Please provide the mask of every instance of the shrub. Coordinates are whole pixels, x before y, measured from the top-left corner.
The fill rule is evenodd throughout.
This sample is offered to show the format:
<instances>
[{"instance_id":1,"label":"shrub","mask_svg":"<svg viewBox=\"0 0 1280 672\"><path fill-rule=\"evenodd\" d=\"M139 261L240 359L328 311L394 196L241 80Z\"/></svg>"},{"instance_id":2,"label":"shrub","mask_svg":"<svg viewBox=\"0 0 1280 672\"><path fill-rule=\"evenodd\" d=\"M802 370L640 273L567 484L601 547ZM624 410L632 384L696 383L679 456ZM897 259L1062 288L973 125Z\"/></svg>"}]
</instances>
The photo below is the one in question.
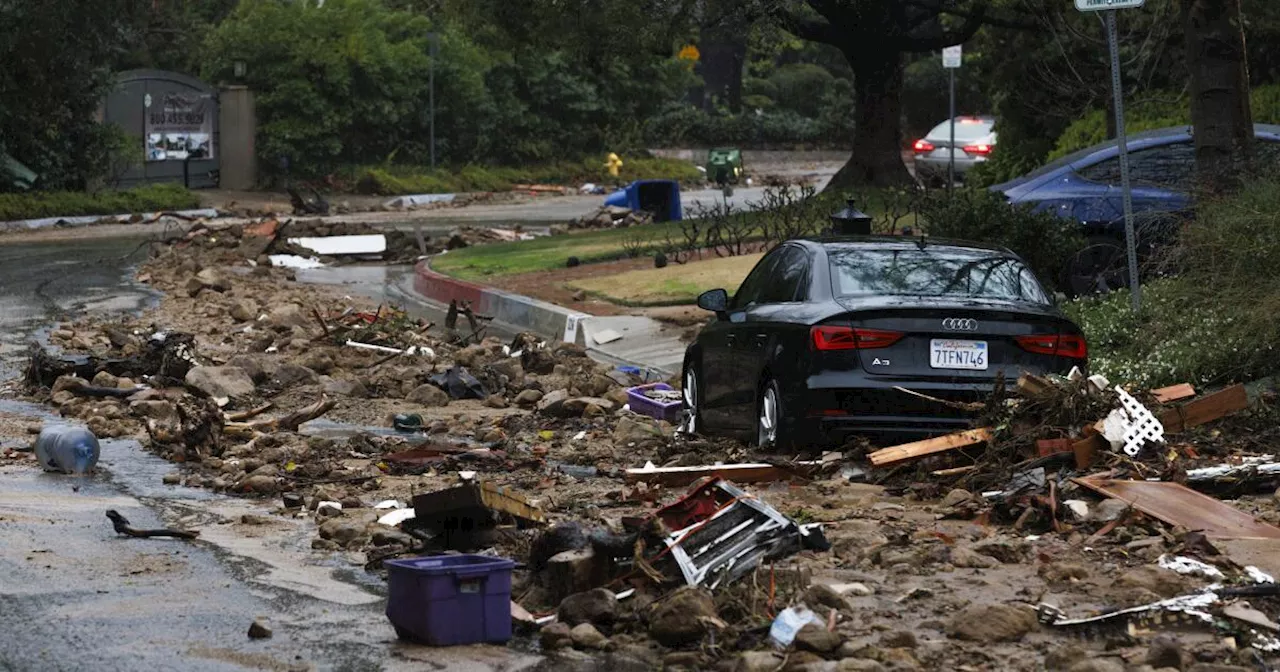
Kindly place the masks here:
<instances>
[{"instance_id":1,"label":"shrub","mask_svg":"<svg viewBox=\"0 0 1280 672\"><path fill-rule=\"evenodd\" d=\"M200 204L198 196L180 185L172 184L159 184L140 187L124 191L104 191L96 193L76 192L39 192L0 194L0 221L66 216L113 215L198 208Z\"/></svg>"},{"instance_id":2,"label":"shrub","mask_svg":"<svg viewBox=\"0 0 1280 672\"><path fill-rule=\"evenodd\" d=\"M852 128L852 117L847 113L852 107L823 103L824 115L816 119L805 117L790 111L762 111L758 115L754 109L739 115L712 114L683 104L671 107L645 122L644 137L649 145L684 146L712 146L725 145L756 148L800 145L820 147L846 147ZM846 90L834 84L828 91L837 93ZM824 92L823 101L827 101L830 94Z\"/></svg>"},{"instance_id":3,"label":"shrub","mask_svg":"<svg viewBox=\"0 0 1280 672\"><path fill-rule=\"evenodd\" d=\"M1205 385L1242 381L1280 371L1275 345L1280 338L1280 181L1268 177L1247 185L1236 195L1202 203L1197 209L1196 219L1184 227L1177 252L1182 274L1144 285L1142 311L1136 315L1130 310L1128 292L1079 300L1065 306L1090 338L1092 368L1117 382L1145 387L1187 382Z\"/></svg>"},{"instance_id":4,"label":"shrub","mask_svg":"<svg viewBox=\"0 0 1280 672\"><path fill-rule=\"evenodd\" d=\"M594 157L577 162L566 161L523 167L498 167L469 165L456 169L439 168L434 171L422 166L388 164L354 169L347 171L356 191L365 194L388 195L508 191L518 184L550 184L576 187L585 183L610 183L613 179L604 168L604 157ZM623 156L624 163L619 179L623 181L642 179L672 179L687 183L701 182L702 175L693 164L680 160L639 156Z\"/></svg>"},{"instance_id":5,"label":"shrub","mask_svg":"<svg viewBox=\"0 0 1280 672\"><path fill-rule=\"evenodd\" d=\"M1025 206L1011 206L1002 196L983 190L967 189L955 191L953 199L935 192L924 198L921 207L921 217L926 221L929 235L1000 245L1021 256L1044 284L1051 288L1060 286L1069 259L1086 244L1078 222L1048 213L1035 213Z\"/></svg>"}]
</instances>

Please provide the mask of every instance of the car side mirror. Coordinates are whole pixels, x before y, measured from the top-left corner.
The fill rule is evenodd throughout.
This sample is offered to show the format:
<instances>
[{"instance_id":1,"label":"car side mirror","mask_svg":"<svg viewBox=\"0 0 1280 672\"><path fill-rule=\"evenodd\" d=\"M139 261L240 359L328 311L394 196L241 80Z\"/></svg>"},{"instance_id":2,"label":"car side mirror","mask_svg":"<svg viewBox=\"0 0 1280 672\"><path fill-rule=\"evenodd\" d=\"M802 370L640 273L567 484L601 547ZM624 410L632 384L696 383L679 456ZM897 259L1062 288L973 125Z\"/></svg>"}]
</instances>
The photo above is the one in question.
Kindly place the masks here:
<instances>
[{"instance_id":1,"label":"car side mirror","mask_svg":"<svg viewBox=\"0 0 1280 672\"><path fill-rule=\"evenodd\" d=\"M697 306L702 309L715 313L720 316L727 312L729 297L727 291L723 289L714 289L702 293L697 299Z\"/></svg>"}]
</instances>

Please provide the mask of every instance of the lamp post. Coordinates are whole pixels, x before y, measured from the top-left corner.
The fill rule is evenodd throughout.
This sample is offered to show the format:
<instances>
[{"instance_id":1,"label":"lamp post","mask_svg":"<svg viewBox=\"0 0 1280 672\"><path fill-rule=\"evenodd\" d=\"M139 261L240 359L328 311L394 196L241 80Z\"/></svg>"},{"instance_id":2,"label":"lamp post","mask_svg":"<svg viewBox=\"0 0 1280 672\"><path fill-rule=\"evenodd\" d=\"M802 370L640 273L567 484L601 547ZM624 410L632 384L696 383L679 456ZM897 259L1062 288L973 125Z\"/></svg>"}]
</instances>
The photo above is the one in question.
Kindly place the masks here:
<instances>
[{"instance_id":1,"label":"lamp post","mask_svg":"<svg viewBox=\"0 0 1280 672\"><path fill-rule=\"evenodd\" d=\"M847 199L847 207L830 216L833 226L833 232L838 235L871 235L872 217L859 210L856 206L854 199Z\"/></svg>"}]
</instances>

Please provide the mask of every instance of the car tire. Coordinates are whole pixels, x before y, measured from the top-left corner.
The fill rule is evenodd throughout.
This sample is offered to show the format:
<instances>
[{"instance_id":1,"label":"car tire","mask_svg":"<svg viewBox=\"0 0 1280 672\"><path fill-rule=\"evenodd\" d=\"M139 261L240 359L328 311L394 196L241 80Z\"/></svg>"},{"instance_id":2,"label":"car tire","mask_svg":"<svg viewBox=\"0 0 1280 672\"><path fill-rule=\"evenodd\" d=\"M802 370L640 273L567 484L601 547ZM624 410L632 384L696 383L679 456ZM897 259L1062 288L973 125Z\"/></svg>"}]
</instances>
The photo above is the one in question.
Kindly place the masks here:
<instances>
[{"instance_id":1,"label":"car tire","mask_svg":"<svg viewBox=\"0 0 1280 672\"><path fill-rule=\"evenodd\" d=\"M1084 296L1128 288L1128 271L1123 239L1106 235L1096 234L1088 237L1086 247L1075 254L1068 262L1063 285L1067 293L1073 297Z\"/></svg>"},{"instance_id":2,"label":"car tire","mask_svg":"<svg viewBox=\"0 0 1280 672\"><path fill-rule=\"evenodd\" d=\"M682 409L685 422L684 426L689 434L698 434L703 432L704 428L701 412L703 388L700 364L696 359L686 363L682 377Z\"/></svg>"},{"instance_id":3,"label":"car tire","mask_svg":"<svg viewBox=\"0 0 1280 672\"><path fill-rule=\"evenodd\" d=\"M756 406L756 447L762 450L786 451L793 447L785 421L785 409L780 388L775 380L769 379L760 389Z\"/></svg>"}]
</instances>

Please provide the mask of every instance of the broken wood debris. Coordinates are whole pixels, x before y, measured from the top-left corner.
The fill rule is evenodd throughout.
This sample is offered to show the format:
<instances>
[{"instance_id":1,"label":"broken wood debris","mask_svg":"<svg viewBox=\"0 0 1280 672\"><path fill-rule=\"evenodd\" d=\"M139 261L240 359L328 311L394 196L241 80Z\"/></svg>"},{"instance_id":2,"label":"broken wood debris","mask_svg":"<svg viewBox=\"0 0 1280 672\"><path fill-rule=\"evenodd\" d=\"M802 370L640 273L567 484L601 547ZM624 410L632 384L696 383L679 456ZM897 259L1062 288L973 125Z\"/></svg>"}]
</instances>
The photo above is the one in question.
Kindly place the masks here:
<instances>
[{"instance_id":1,"label":"broken wood debris","mask_svg":"<svg viewBox=\"0 0 1280 672\"><path fill-rule=\"evenodd\" d=\"M1208 423L1244 409L1248 408L1248 397L1246 389L1243 385L1235 385L1205 396L1180 406L1169 409L1160 414L1159 418L1167 433L1176 433Z\"/></svg>"},{"instance_id":2,"label":"broken wood debris","mask_svg":"<svg viewBox=\"0 0 1280 672\"><path fill-rule=\"evenodd\" d=\"M113 528L117 533L127 536L137 538L169 537L187 540L197 539L199 532L169 529L139 530L131 527L129 520L115 510L107 510L106 515L112 522Z\"/></svg>"},{"instance_id":3,"label":"broken wood debris","mask_svg":"<svg viewBox=\"0 0 1280 672\"><path fill-rule=\"evenodd\" d=\"M1135 509L1171 525L1202 532L1210 539L1280 538L1280 528L1267 524L1221 501L1197 492L1177 483L1152 481L1115 480L1093 477L1073 479L1075 483L1105 496L1129 503Z\"/></svg>"},{"instance_id":4,"label":"broken wood debris","mask_svg":"<svg viewBox=\"0 0 1280 672\"><path fill-rule=\"evenodd\" d=\"M649 463L643 468L626 469L625 479L629 483L643 482L673 487L685 486L707 477L719 477L739 483L776 482L786 480L803 480L815 470L822 466L822 461L809 461L782 465L763 463L731 464L658 468Z\"/></svg>"},{"instance_id":5,"label":"broken wood debris","mask_svg":"<svg viewBox=\"0 0 1280 672\"><path fill-rule=\"evenodd\" d=\"M1179 384L1151 390L1152 395L1158 403L1165 404L1196 396L1196 392L1193 386L1187 383Z\"/></svg>"},{"instance_id":6,"label":"broken wood debris","mask_svg":"<svg viewBox=\"0 0 1280 672\"><path fill-rule=\"evenodd\" d=\"M873 466L885 466L924 456L930 455L989 441L994 437L990 428L979 428L887 448L873 452L867 457Z\"/></svg>"},{"instance_id":7,"label":"broken wood debris","mask_svg":"<svg viewBox=\"0 0 1280 672\"><path fill-rule=\"evenodd\" d=\"M467 535L494 528L501 524L514 524L521 527L540 526L548 522L543 511L511 488L488 482L473 482L437 491L415 495L412 500L415 516L413 524L446 536L446 544L466 545L470 541Z\"/></svg>"}]
</instances>

